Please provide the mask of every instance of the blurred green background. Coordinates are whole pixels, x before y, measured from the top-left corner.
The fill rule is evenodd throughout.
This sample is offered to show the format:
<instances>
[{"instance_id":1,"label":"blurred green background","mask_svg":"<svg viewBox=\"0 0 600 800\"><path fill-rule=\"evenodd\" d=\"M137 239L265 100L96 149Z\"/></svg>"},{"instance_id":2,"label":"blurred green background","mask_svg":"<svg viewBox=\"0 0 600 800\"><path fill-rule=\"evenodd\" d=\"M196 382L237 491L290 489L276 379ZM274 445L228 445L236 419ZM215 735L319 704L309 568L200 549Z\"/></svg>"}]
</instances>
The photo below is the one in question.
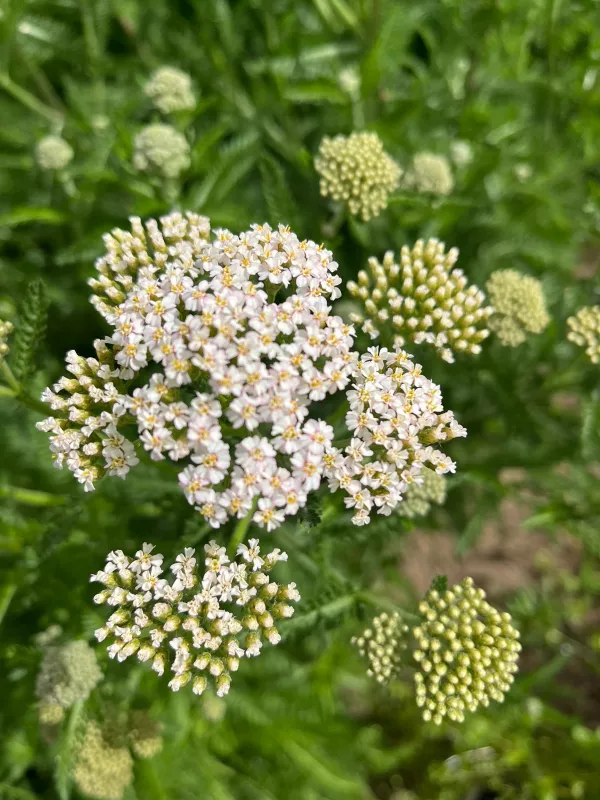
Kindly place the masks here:
<instances>
[{"instance_id":1,"label":"blurred green background","mask_svg":"<svg viewBox=\"0 0 600 800\"><path fill-rule=\"evenodd\" d=\"M598 300L600 252L600 3L596 0L174 0L3 0L0 4L0 316L15 324L9 361L32 398L60 376L66 350L91 355L92 340L108 332L88 302L87 281L103 248L101 236L132 216L157 216L176 209L197 211L237 233L253 222L289 223L298 235L326 242L337 258L344 281L354 278L370 257L432 235L461 250L459 265L480 288L495 269L512 268L541 279L552 320L546 331L515 350L489 339L481 356L446 365L419 351L425 374L441 385L445 402L470 434L449 450L459 467L448 483L448 500L421 519L382 518L359 530L344 512L321 520L318 508L276 531L277 545L288 551L303 600L280 645L245 665L227 699L173 693L142 666L112 664L97 650L106 679L78 714L101 718L107 707L144 709L163 726L163 750L151 760L138 760L124 800L259 800L381 799L398 800L550 800L600 797L600 398L597 368L566 338L566 317ZM99 623L87 577L115 547L132 553L148 537L169 560L186 545L201 546L210 534L170 480L148 465L85 496L70 474L53 470L45 436L34 429L39 413L0 395L0 799L79 798L71 777L79 720L51 729L40 723L34 686L41 658L34 636L57 623L68 639L89 638ZM521 674L505 702L469 718L462 726L422 723L409 684L395 683L389 692L372 683L349 643L374 613L367 600L374 594L392 605L413 602L440 571L457 580L469 574L512 613L524 636ZM424 149L447 157L455 187L447 197L396 191L387 210L368 224L339 216L320 192L313 161L323 135L375 130L402 168ZM134 166L134 137L147 125L168 120L189 142L190 165L174 178ZM189 73L197 103L164 119L143 92L150 74L165 64ZM73 160L62 170L44 170L36 158L36 144L50 133L62 136L73 149Z\"/></svg>"}]
</instances>

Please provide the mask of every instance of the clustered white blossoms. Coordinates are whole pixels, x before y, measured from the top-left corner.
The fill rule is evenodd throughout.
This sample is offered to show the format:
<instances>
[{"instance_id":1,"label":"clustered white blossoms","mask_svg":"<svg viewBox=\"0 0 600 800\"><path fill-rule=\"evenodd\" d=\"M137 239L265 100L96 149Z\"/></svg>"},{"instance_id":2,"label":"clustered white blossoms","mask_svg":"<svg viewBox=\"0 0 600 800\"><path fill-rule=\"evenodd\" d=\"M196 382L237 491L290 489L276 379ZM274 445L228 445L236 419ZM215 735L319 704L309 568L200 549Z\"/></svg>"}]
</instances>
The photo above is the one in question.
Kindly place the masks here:
<instances>
[{"instance_id":1,"label":"clustered white blossoms","mask_svg":"<svg viewBox=\"0 0 600 800\"><path fill-rule=\"evenodd\" d=\"M238 670L240 659L259 655L265 641L275 645L281 638L276 626L276 621L292 617L294 610L290 603L301 599L295 584L280 585L270 580L269 573L277 562L287 560L287 555L277 548L265 555L261 555L258 539L250 539L248 545L238 544L238 559L230 560L224 548L212 541L204 547L204 570L200 578L194 549L187 547L171 566L172 581L163 577L163 555L155 554L153 545L144 544L132 560L120 550L109 553L104 570L92 575L90 580L102 583L105 588L93 598L96 603L117 607L104 626L95 632L97 640L113 639L108 648L109 656L121 662L135 654L140 662L152 661L152 668L161 676L169 666L173 676L168 685L175 692L191 682L193 693L202 694L208 683L208 676L213 677L218 696L228 694L232 673Z\"/></svg>"},{"instance_id":2,"label":"clustered white blossoms","mask_svg":"<svg viewBox=\"0 0 600 800\"><path fill-rule=\"evenodd\" d=\"M324 455L332 440L333 429L321 420L307 419L311 403L347 386L355 361L352 326L331 314L327 299L340 297L338 269L331 252L311 241L301 241L287 228L256 225L239 235L217 229L211 241L209 221L194 214L173 214L156 223L132 220L132 232L114 231L106 240L109 253L99 261L92 302L115 331L111 337L96 343L98 359L84 359L70 352L67 367L76 378L63 378L41 397L54 409L68 414L68 420L53 417L38 426L52 433L51 444L59 467L65 464L89 490L104 473L124 477L137 460L134 449L119 428L136 421L141 444L155 461L167 458L183 465L178 479L187 498L213 527L219 527L230 516L244 517L255 505L254 521L270 531L306 503L308 492L319 488L324 468ZM145 382L128 394L128 381ZM280 303L273 300L279 289L284 296Z\"/></svg>"},{"instance_id":3,"label":"clustered white blossoms","mask_svg":"<svg viewBox=\"0 0 600 800\"><path fill-rule=\"evenodd\" d=\"M356 509L352 521L356 525L368 525L372 511L388 516L398 506L409 486L422 481L422 469L427 465L439 475L455 471L455 463L432 445L466 435L466 429L457 423L451 411L443 412L441 389L421 374L421 366L414 363L405 351L392 352L374 347L363 355L354 368L352 389L347 392L350 409L346 416L346 425L353 435L350 444L342 451L332 446L327 452L325 473L332 491L342 488L347 494L346 507Z\"/></svg>"}]
</instances>

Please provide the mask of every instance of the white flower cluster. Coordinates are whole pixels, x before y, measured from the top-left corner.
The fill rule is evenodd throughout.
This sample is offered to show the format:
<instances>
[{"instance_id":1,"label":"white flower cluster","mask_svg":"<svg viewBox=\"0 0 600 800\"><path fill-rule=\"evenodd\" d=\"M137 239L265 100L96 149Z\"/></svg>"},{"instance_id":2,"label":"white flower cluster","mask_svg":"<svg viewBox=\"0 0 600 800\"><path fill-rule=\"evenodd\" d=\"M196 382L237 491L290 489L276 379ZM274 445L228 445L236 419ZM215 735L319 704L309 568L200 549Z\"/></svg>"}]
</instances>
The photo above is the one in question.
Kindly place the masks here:
<instances>
[{"instance_id":1,"label":"white flower cluster","mask_svg":"<svg viewBox=\"0 0 600 800\"><path fill-rule=\"evenodd\" d=\"M466 435L466 429L458 424L451 411L443 412L441 389L421 374L421 366L412 362L405 351L392 352L374 347L361 357L354 370L352 389L347 393L350 409L346 416L346 425L353 434L350 444L342 451L331 447L326 456L326 473L332 492L341 487L347 494L346 507L356 509L352 521L356 525L368 525L373 508L380 514L389 515L400 502L409 486L422 480L421 471L428 465L439 475L455 471L455 464L432 445Z\"/></svg>"},{"instance_id":2,"label":"white flower cluster","mask_svg":"<svg viewBox=\"0 0 600 800\"><path fill-rule=\"evenodd\" d=\"M171 66L163 66L154 71L144 88L144 93L162 113L168 114L180 111L193 109L197 103L192 86L191 76L179 69Z\"/></svg>"},{"instance_id":3,"label":"white flower cluster","mask_svg":"<svg viewBox=\"0 0 600 800\"><path fill-rule=\"evenodd\" d=\"M154 546L145 543L132 560L119 550L109 553L105 569L91 576L91 580L101 583L106 587L93 598L96 603L117 607L104 626L95 632L97 640L114 639L108 648L109 656L121 662L134 654L140 662L151 661L153 669L161 676L169 665L173 676L169 683L171 690L177 691L191 682L193 693L202 694L208 684L207 675L213 676L218 696L228 694L232 673L238 670L240 658L258 656L265 640L276 645L281 639L275 621L291 617L295 611L289 602L298 602L300 596L294 583L283 587L270 580L268 574L277 562L287 560L287 555L276 549L262 557L258 540L252 539L238 546L239 559L230 561L224 548L212 542L204 546L204 573L199 579L194 549L187 547L171 566L172 582L163 577L163 555L153 553Z\"/></svg>"},{"instance_id":4,"label":"white flower cluster","mask_svg":"<svg viewBox=\"0 0 600 800\"><path fill-rule=\"evenodd\" d=\"M69 370L76 368L86 381L86 395L73 380L63 379L42 397L56 409L69 410L69 420L80 425L75 429L63 420L49 419L39 426L53 433L52 448L88 489L103 472L124 476L136 455L117 429L122 422L137 421L140 441L153 460L187 461L179 477L187 498L214 528L231 516L243 517L256 504L255 522L271 530L306 503L307 493L319 487L323 472L325 451L331 443L333 430L322 421L307 419L309 404L347 386L356 358L352 350L353 328L331 312L326 300L339 298L337 265L329 251L311 241L301 241L288 229L256 225L240 235L217 229L214 241L208 240L209 226L207 219L175 214L144 227L134 219L131 234L115 230L107 240L109 254L98 262L100 279L93 282L95 306L115 330L97 360L71 358ZM126 383L142 372L145 383L126 395ZM106 464L81 463L81 449L86 457L103 454ZM68 400L55 393L62 389L73 393ZM274 302L275 294L284 289L282 302Z\"/></svg>"}]
</instances>

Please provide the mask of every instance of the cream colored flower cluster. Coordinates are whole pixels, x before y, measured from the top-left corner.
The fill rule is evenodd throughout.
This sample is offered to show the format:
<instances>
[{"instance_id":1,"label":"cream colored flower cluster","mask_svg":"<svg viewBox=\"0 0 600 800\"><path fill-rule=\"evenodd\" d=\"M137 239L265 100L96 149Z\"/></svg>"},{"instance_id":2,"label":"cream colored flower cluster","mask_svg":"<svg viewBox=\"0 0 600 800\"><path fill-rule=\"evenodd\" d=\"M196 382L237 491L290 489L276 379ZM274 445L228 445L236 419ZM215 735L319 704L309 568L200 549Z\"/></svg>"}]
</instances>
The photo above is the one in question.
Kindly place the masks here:
<instances>
[{"instance_id":1,"label":"cream colored flower cluster","mask_svg":"<svg viewBox=\"0 0 600 800\"><path fill-rule=\"evenodd\" d=\"M61 721L64 716L64 711L78 702L85 701L103 677L93 649L84 641L77 640L62 644L51 644L46 647L36 681L35 692L40 701L40 721L44 723L55 724Z\"/></svg>"},{"instance_id":2,"label":"cream colored flower cluster","mask_svg":"<svg viewBox=\"0 0 600 800\"><path fill-rule=\"evenodd\" d=\"M352 433L351 443L342 450L332 447L327 452L325 473L332 491L340 488L348 495L345 499L346 507L354 509L353 524L368 525L372 511L388 516L398 506L410 485L420 481L424 466L429 465L439 474L455 471L455 464L433 445L466 435L466 430L457 423L451 411L443 412L441 389L421 374L421 366L414 363L405 351L391 352L386 349L370 348L367 354L363 355L355 367L352 388L347 394L350 408L346 416L346 425Z\"/></svg>"},{"instance_id":3,"label":"cream colored flower cluster","mask_svg":"<svg viewBox=\"0 0 600 800\"><path fill-rule=\"evenodd\" d=\"M367 221L376 216L387 206L389 194L396 189L401 175L400 166L384 151L383 144L377 134L372 132L351 133L348 137L338 135L332 138L326 136L322 141L315 162L315 167L321 178L320 182L321 194L345 204L352 215L360 215L363 220Z\"/></svg>"},{"instance_id":4,"label":"cream colored flower cluster","mask_svg":"<svg viewBox=\"0 0 600 800\"><path fill-rule=\"evenodd\" d=\"M370 627L364 630L360 636L351 639L351 644L357 647L360 654L368 659L369 667L366 673L380 683L387 683L397 676L402 665L402 651L406 649L409 629L402 621L398 613L389 614L383 613L373 618Z\"/></svg>"},{"instance_id":5,"label":"cream colored flower cluster","mask_svg":"<svg viewBox=\"0 0 600 800\"><path fill-rule=\"evenodd\" d=\"M540 334L550 322L541 283L533 277L524 275L515 270L506 269L494 272L487 281L486 287L494 312L489 321L489 328L494 331L504 345L514 347L524 342L529 334Z\"/></svg>"},{"instance_id":6,"label":"cream colored flower cluster","mask_svg":"<svg viewBox=\"0 0 600 800\"><path fill-rule=\"evenodd\" d=\"M81 741L75 751L72 769L72 777L80 793L87 797L102 800L121 800L127 788L133 781L133 759L128 748L120 742L112 742L97 722L90 720L86 724Z\"/></svg>"},{"instance_id":7,"label":"cream colored flower cluster","mask_svg":"<svg viewBox=\"0 0 600 800\"><path fill-rule=\"evenodd\" d=\"M144 88L145 95L151 99L156 108L164 114L170 114L175 112L193 109L197 103L192 87L192 81L188 74L177 68L170 66L164 66L157 69L151 76Z\"/></svg>"},{"instance_id":8,"label":"cream colored flower cluster","mask_svg":"<svg viewBox=\"0 0 600 800\"><path fill-rule=\"evenodd\" d=\"M154 123L145 127L135 136L134 145L133 165L138 170L159 173L167 178L176 178L190 166L190 146L184 135L172 126L162 123Z\"/></svg>"},{"instance_id":9,"label":"cream colored flower cluster","mask_svg":"<svg viewBox=\"0 0 600 800\"><path fill-rule=\"evenodd\" d=\"M419 192L444 196L450 194L454 187L454 179L449 161L445 156L425 151L415 155L403 180L403 185Z\"/></svg>"},{"instance_id":10,"label":"cream colored flower cluster","mask_svg":"<svg viewBox=\"0 0 600 800\"><path fill-rule=\"evenodd\" d=\"M307 418L311 404L346 386L356 357L352 350L354 328L331 314L327 299L339 297L337 265L329 251L311 241L301 241L287 227L256 226L238 236L226 230L215 231L211 241L208 219L192 215L173 214L157 223L132 220L132 233L116 230L105 239L109 253L98 261L99 278L91 282L96 293L91 300L115 331L106 342L96 342L98 359L84 359L71 352L66 360L74 378L63 378L41 397L61 414L37 425L51 434L51 446L59 466L66 465L89 490L103 474L124 476L137 461L133 446L122 433L128 423L137 422L140 442L153 459L183 462L179 481L187 498L214 528L231 516L244 517L255 503L254 521L271 531L306 502L308 493L319 487L324 467L323 455L332 438L332 428L321 421ZM270 425L270 435L256 431L261 424ZM286 294L278 304L273 298L281 289ZM129 381L143 383L129 393Z\"/></svg>"},{"instance_id":11,"label":"cream colored flower cluster","mask_svg":"<svg viewBox=\"0 0 600 800\"><path fill-rule=\"evenodd\" d=\"M510 615L496 610L485 599L485 591L475 587L471 578L465 578L462 582L445 591L430 590L418 608L423 622L411 631L417 646L412 655L417 664L415 683L418 704L422 709L423 719L440 724L445 717L456 722L463 721L465 711L474 711L480 706L487 706L491 700L502 702L514 679L520 650L519 633L513 626Z\"/></svg>"},{"instance_id":12,"label":"cream colored flower cluster","mask_svg":"<svg viewBox=\"0 0 600 800\"><path fill-rule=\"evenodd\" d=\"M581 347L585 347L585 353L590 359L592 363L596 364L600 362L600 306L589 306L581 308L574 316L567 319L567 324L569 328L568 339Z\"/></svg>"},{"instance_id":13,"label":"cream colored flower cluster","mask_svg":"<svg viewBox=\"0 0 600 800\"><path fill-rule=\"evenodd\" d=\"M73 149L69 143L59 135L48 135L39 140L36 146L35 153L35 158L38 165L43 171L59 171L65 169L72 160L74 155Z\"/></svg>"},{"instance_id":14,"label":"cream colored flower cluster","mask_svg":"<svg viewBox=\"0 0 600 800\"><path fill-rule=\"evenodd\" d=\"M440 505L444 503L446 498L446 478L425 466L421 473L422 483L414 482L409 486L402 502L398 508L398 515L409 518L421 517L428 514L433 504Z\"/></svg>"},{"instance_id":15,"label":"cream colored flower cluster","mask_svg":"<svg viewBox=\"0 0 600 800\"><path fill-rule=\"evenodd\" d=\"M364 314L353 314L350 318L375 340L380 334L394 334L394 346L401 347L408 341L418 344L424 343L435 348L443 359L452 364L455 353L479 354L482 341L489 335L488 320L494 310L485 304L485 295L475 285L469 285L463 271L455 267L459 252L455 247L446 252L444 243L436 239L426 241L418 240L412 250L407 246L402 247L398 264L392 251L386 252L382 264L374 257L369 259L369 272L361 271L358 276L358 283L351 281L347 285L350 294L364 303Z\"/></svg>"},{"instance_id":16,"label":"cream colored flower cluster","mask_svg":"<svg viewBox=\"0 0 600 800\"><path fill-rule=\"evenodd\" d=\"M287 555L278 549L261 556L258 540L250 539L249 545L239 544L238 549L239 560L229 560L223 547L211 542L204 547L203 566L198 569L194 549L186 548L171 567L172 580L161 577L163 556L153 553L153 546L147 544L131 559L119 551L111 552L103 570L91 576L91 580L101 582L106 587L94 597L96 603L116 607L104 626L96 631L97 640L112 639L107 653L120 662L134 655L140 662L151 661L153 669L161 676L169 668L173 676L168 685L175 692L191 682L193 693L203 694L210 677L214 679L218 696L228 694L231 683L231 673L237 671L241 658L259 655L265 641L276 645L281 638L276 626L278 621L293 616L294 610L290 603L301 599L294 583L282 586L270 580L269 573L278 561L287 560Z\"/></svg>"},{"instance_id":17,"label":"cream colored flower cluster","mask_svg":"<svg viewBox=\"0 0 600 800\"><path fill-rule=\"evenodd\" d=\"M13 330L13 324L9 321L0 320L0 366L9 351L9 347L7 340Z\"/></svg>"}]
</instances>

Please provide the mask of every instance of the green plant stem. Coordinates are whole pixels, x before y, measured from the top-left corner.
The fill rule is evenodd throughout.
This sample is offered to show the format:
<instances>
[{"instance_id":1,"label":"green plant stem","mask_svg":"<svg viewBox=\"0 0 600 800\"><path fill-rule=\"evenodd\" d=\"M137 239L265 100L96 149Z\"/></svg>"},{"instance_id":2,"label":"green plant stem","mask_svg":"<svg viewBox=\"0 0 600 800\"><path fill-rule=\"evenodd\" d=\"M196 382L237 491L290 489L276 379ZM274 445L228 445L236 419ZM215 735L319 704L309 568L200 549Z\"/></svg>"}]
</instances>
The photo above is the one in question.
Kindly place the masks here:
<instances>
[{"instance_id":1,"label":"green plant stem","mask_svg":"<svg viewBox=\"0 0 600 800\"><path fill-rule=\"evenodd\" d=\"M256 509L256 500L254 501L251 508L245 517L240 520L235 527L228 546L228 556L233 557L236 553L238 544L242 542L252 519L252 517Z\"/></svg>"},{"instance_id":2,"label":"green plant stem","mask_svg":"<svg viewBox=\"0 0 600 800\"><path fill-rule=\"evenodd\" d=\"M49 415L50 411L49 406L43 402L31 396L17 379L7 363L4 360L0 366L0 374L4 379L8 385L7 387L0 386L0 397L10 397L15 399L26 407L45 416ZM55 413L54 416L63 417L62 414Z\"/></svg>"},{"instance_id":3,"label":"green plant stem","mask_svg":"<svg viewBox=\"0 0 600 800\"><path fill-rule=\"evenodd\" d=\"M44 507L55 506L64 504L66 497L55 495L46 492L7 485L0 487L0 498L8 498L22 504L31 506Z\"/></svg>"},{"instance_id":4,"label":"green plant stem","mask_svg":"<svg viewBox=\"0 0 600 800\"><path fill-rule=\"evenodd\" d=\"M0 591L0 626L2 623L3 619L6 614L18 587L16 583L9 583L4 585Z\"/></svg>"},{"instance_id":5,"label":"green plant stem","mask_svg":"<svg viewBox=\"0 0 600 800\"><path fill-rule=\"evenodd\" d=\"M44 118L54 124L60 124L63 120L63 115L56 110L49 107L24 88L17 84L5 73L0 73L0 88L2 88L15 99L31 110L37 113Z\"/></svg>"},{"instance_id":6,"label":"green plant stem","mask_svg":"<svg viewBox=\"0 0 600 800\"><path fill-rule=\"evenodd\" d=\"M397 613L409 622L419 623L421 620L420 616L397 606L389 600L375 595L368 591L360 591L356 597L359 602L381 609L390 613Z\"/></svg>"}]
</instances>

